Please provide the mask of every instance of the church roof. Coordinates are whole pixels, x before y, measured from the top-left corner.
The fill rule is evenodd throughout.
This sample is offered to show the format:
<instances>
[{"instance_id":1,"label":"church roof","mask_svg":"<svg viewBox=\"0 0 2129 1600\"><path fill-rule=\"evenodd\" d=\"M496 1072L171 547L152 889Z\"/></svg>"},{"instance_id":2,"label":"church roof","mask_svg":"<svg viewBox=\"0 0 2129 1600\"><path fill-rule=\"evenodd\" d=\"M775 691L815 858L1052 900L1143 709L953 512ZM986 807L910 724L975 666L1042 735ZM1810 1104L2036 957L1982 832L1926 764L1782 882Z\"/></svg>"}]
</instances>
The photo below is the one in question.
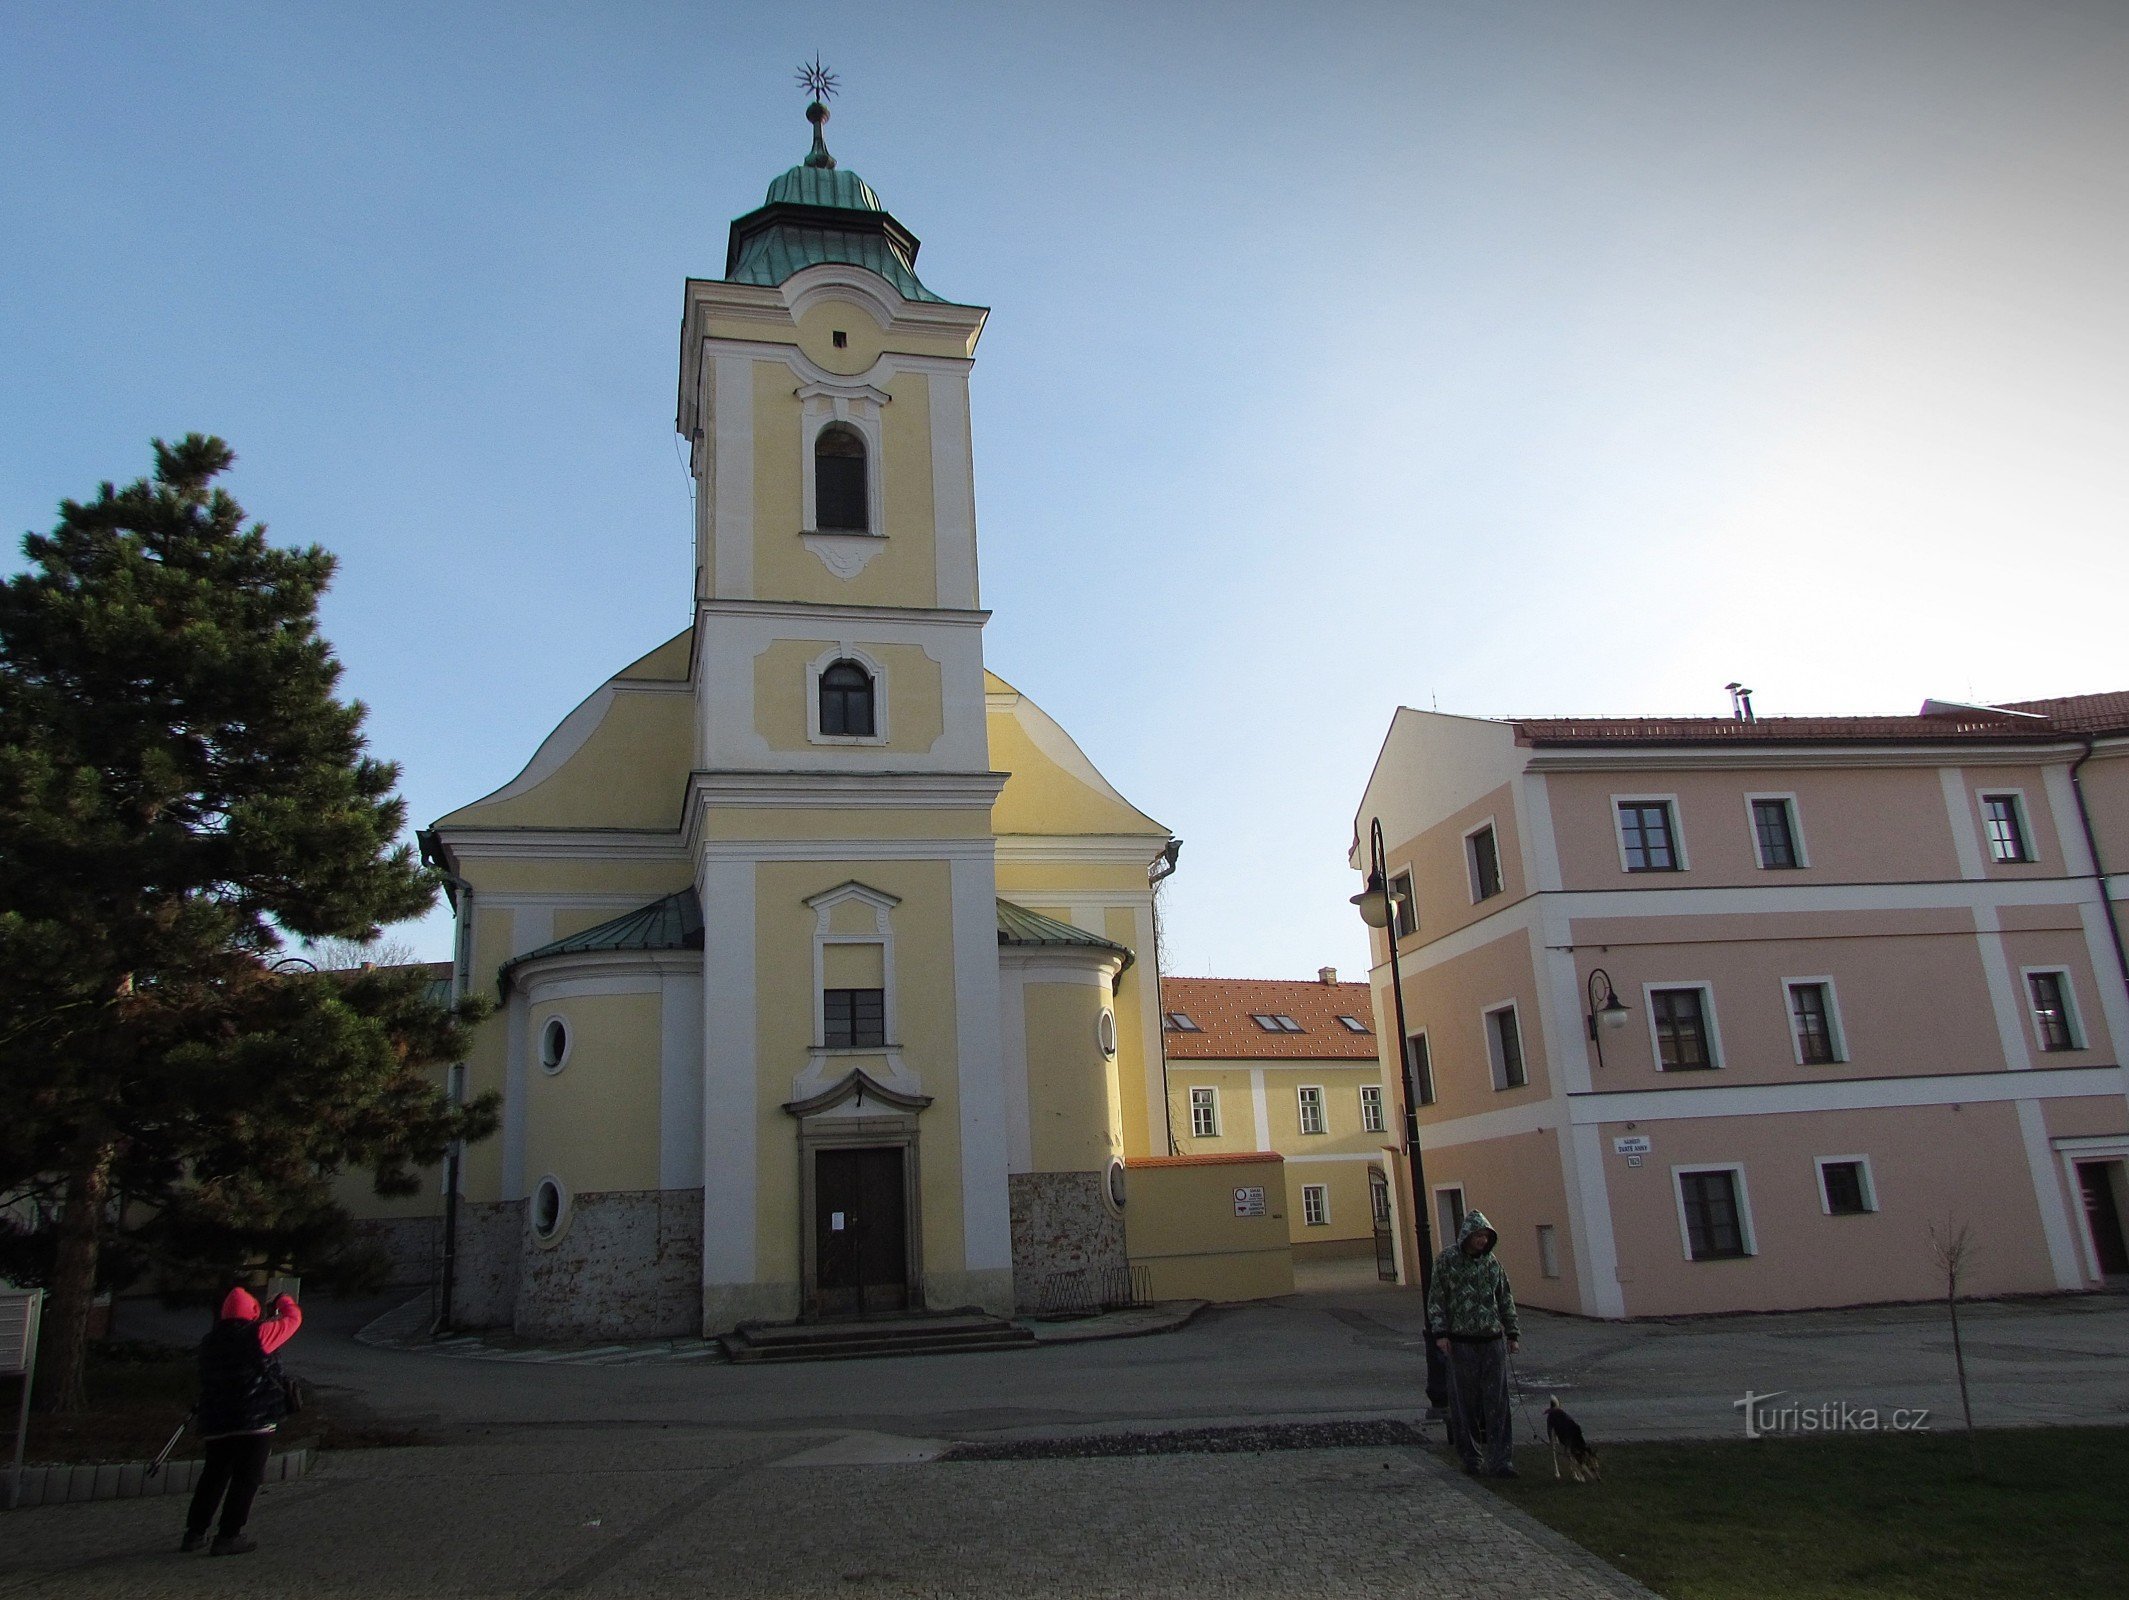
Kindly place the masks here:
<instances>
[{"instance_id":1,"label":"church roof","mask_svg":"<svg viewBox=\"0 0 2129 1600\"><path fill-rule=\"evenodd\" d=\"M521 954L504 963L498 979L507 994L513 970L526 963L557 956L577 954L703 950L704 946L704 919L697 891L691 886L639 908ZM1000 945L1033 946L1073 946L1108 949L1122 953L1127 968L1134 958L1129 948L1001 899L996 902L997 939Z\"/></svg>"},{"instance_id":2,"label":"church roof","mask_svg":"<svg viewBox=\"0 0 2129 1600\"><path fill-rule=\"evenodd\" d=\"M725 276L728 281L774 288L807 267L833 262L862 266L888 281L907 300L946 303L918 280L913 267L921 243L886 211L876 192L855 173L839 167L826 149L822 130L829 113L818 101L807 110L814 127L814 144L807 158L772 181L763 206L732 223Z\"/></svg>"},{"instance_id":3,"label":"church roof","mask_svg":"<svg viewBox=\"0 0 2129 1600\"><path fill-rule=\"evenodd\" d=\"M519 966L540 959L569 954L702 950L704 943L702 907L696 891L692 886L569 936L525 952L504 963L499 974L500 985L507 994L512 972Z\"/></svg>"},{"instance_id":4,"label":"church roof","mask_svg":"<svg viewBox=\"0 0 2129 1600\"><path fill-rule=\"evenodd\" d=\"M1002 946L1073 946L1111 950L1123 954L1125 969L1134 961L1133 953L1125 946L999 898L997 902L998 943Z\"/></svg>"}]
</instances>

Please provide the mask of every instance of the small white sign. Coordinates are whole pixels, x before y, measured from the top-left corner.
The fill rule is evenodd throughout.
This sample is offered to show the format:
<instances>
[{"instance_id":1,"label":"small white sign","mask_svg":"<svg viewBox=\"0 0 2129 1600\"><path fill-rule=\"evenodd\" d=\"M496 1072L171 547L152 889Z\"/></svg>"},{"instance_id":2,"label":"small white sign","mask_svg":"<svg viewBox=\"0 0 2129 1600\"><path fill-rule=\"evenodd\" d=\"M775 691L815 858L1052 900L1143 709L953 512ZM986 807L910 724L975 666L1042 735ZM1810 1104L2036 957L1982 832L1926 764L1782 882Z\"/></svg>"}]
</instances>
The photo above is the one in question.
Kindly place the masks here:
<instances>
[{"instance_id":1,"label":"small white sign","mask_svg":"<svg viewBox=\"0 0 2129 1600\"><path fill-rule=\"evenodd\" d=\"M1644 1135L1626 1135L1615 1137L1614 1142L1615 1153L1624 1156L1646 1156L1652 1152L1651 1137Z\"/></svg>"},{"instance_id":2,"label":"small white sign","mask_svg":"<svg viewBox=\"0 0 2129 1600\"><path fill-rule=\"evenodd\" d=\"M844 1231L846 1224L846 1214L841 1211L833 1211L831 1215L831 1231Z\"/></svg>"},{"instance_id":3,"label":"small white sign","mask_svg":"<svg viewBox=\"0 0 2129 1600\"><path fill-rule=\"evenodd\" d=\"M28 1371L33 1350L43 1290L0 1292L0 1374L19 1374Z\"/></svg>"},{"instance_id":4,"label":"small white sign","mask_svg":"<svg viewBox=\"0 0 2129 1600\"><path fill-rule=\"evenodd\" d=\"M1260 1217L1266 1215L1265 1189L1260 1186L1234 1188L1234 1215L1238 1217Z\"/></svg>"},{"instance_id":5,"label":"small white sign","mask_svg":"<svg viewBox=\"0 0 2129 1600\"><path fill-rule=\"evenodd\" d=\"M1639 1168L1643 1165L1644 1157L1637 1155L1631 1155L1626 1158L1627 1165L1631 1168Z\"/></svg>"}]
</instances>

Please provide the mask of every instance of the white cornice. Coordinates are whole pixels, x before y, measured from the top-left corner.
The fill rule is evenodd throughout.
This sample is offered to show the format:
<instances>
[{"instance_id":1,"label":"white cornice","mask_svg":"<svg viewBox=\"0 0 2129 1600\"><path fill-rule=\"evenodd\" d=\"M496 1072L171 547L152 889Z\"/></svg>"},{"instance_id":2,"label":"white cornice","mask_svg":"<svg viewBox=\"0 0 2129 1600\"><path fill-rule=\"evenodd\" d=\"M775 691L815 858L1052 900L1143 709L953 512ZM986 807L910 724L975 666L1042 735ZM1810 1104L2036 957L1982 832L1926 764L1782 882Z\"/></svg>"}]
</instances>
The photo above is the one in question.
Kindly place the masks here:
<instances>
[{"instance_id":1,"label":"white cornice","mask_svg":"<svg viewBox=\"0 0 2129 1600\"><path fill-rule=\"evenodd\" d=\"M809 620L822 623L837 621L890 624L918 623L982 628L992 616L988 610L955 610L928 608L818 604L798 601L726 600L699 600L697 616L735 616Z\"/></svg>"},{"instance_id":2,"label":"white cornice","mask_svg":"<svg viewBox=\"0 0 2129 1600\"><path fill-rule=\"evenodd\" d=\"M914 839L807 838L715 839L699 842L696 852L702 861L850 862L991 860L989 840L960 838Z\"/></svg>"},{"instance_id":3,"label":"white cornice","mask_svg":"<svg viewBox=\"0 0 2129 1600\"><path fill-rule=\"evenodd\" d=\"M683 863L689 858L678 829L669 832L548 829L531 828L462 830L445 828L437 830L455 855L464 860L586 858L612 860L660 860Z\"/></svg>"},{"instance_id":4,"label":"white cornice","mask_svg":"<svg viewBox=\"0 0 2129 1600\"><path fill-rule=\"evenodd\" d=\"M710 806L758 809L989 809L1010 774L995 772L902 773L807 771L799 772L697 772L690 776L689 810Z\"/></svg>"},{"instance_id":5,"label":"white cornice","mask_svg":"<svg viewBox=\"0 0 2129 1600\"><path fill-rule=\"evenodd\" d=\"M656 979L668 975L694 976L702 972L703 953L695 950L563 952L523 960L510 969L511 987L522 990L530 1002L559 997L553 992L562 985L585 985L574 990L575 995L630 992L655 992L654 982L628 990L610 986L628 977Z\"/></svg>"},{"instance_id":6,"label":"white cornice","mask_svg":"<svg viewBox=\"0 0 2129 1600\"><path fill-rule=\"evenodd\" d=\"M1847 747L1799 741L1794 744L1697 746L1679 744L1638 747L1609 745L1569 748L1550 746L1533 746L1526 770L1536 773L1555 771L1641 771L1682 768L1721 770L1754 769L1813 769L2025 765L2069 759L2083 752L2081 742L2034 743L2008 746L1992 743L1921 745L1882 744Z\"/></svg>"},{"instance_id":7,"label":"white cornice","mask_svg":"<svg viewBox=\"0 0 2129 1600\"><path fill-rule=\"evenodd\" d=\"M1983 1071L1974 1073L1888 1076L1860 1079L1830 1079L1650 1090L1604 1091L1567 1096L1570 1119L1576 1124L1709 1118L1733 1115L1816 1112L2122 1095L2125 1075L2119 1066L2077 1068Z\"/></svg>"},{"instance_id":8,"label":"white cornice","mask_svg":"<svg viewBox=\"0 0 2129 1600\"><path fill-rule=\"evenodd\" d=\"M1167 833L1136 835L999 835L996 842L1000 863L1025 864L1095 863L1128 865L1142 869L1160 857L1168 837Z\"/></svg>"}]
</instances>

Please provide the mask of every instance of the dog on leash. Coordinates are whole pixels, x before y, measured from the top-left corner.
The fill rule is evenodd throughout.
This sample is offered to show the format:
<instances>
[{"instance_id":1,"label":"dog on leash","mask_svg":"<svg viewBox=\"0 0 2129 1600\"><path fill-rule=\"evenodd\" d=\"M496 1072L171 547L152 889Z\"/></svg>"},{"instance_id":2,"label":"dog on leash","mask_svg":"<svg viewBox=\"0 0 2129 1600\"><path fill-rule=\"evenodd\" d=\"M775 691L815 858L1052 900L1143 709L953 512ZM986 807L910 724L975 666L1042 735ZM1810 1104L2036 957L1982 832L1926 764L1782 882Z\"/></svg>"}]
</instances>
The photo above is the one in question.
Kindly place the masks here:
<instances>
[{"instance_id":1,"label":"dog on leash","mask_svg":"<svg viewBox=\"0 0 2129 1600\"><path fill-rule=\"evenodd\" d=\"M1581 1427L1560 1405L1556 1395L1551 1395L1545 1413L1545 1430L1556 1479L1562 1477L1560 1459L1563 1451L1567 1458L1569 1472L1576 1482L1597 1481L1601 1476L1597 1452L1588 1443Z\"/></svg>"}]
</instances>

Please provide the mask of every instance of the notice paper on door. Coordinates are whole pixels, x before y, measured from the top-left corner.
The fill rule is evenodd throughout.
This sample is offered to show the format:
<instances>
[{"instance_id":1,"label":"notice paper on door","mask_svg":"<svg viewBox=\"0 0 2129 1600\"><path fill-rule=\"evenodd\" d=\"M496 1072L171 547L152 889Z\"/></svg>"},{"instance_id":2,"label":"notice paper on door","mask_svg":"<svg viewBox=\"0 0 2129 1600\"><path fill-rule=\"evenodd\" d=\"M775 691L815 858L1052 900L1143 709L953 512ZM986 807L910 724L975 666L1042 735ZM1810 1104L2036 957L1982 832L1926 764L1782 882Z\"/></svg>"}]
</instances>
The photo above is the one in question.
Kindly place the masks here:
<instances>
[{"instance_id":1,"label":"notice paper on door","mask_svg":"<svg viewBox=\"0 0 2129 1600\"><path fill-rule=\"evenodd\" d=\"M831 1231L844 1231L846 1224L844 1211L833 1211L831 1215Z\"/></svg>"}]
</instances>

